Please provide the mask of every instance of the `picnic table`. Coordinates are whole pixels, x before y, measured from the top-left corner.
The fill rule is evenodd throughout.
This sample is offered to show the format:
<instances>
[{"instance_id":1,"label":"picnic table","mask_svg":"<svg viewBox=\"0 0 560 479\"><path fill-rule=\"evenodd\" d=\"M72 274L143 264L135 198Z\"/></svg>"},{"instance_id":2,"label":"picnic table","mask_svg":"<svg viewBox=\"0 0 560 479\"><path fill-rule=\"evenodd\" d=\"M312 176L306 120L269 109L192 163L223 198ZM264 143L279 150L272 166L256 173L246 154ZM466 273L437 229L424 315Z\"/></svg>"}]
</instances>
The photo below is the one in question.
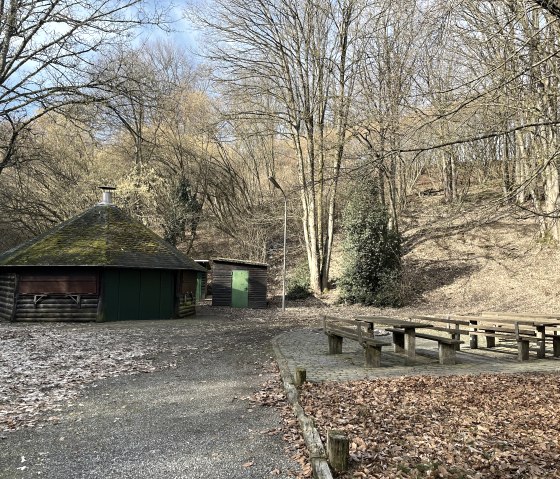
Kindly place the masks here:
<instances>
[{"instance_id":1,"label":"picnic table","mask_svg":"<svg viewBox=\"0 0 560 479\"><path fill-rule=\"evenodd\" d=\"M414 360L416 353L416 329L423 328L429 328L433 326L427 323L415 322L397 318L378 316L368 316L366 317L358 317L355 319L368 324L368 330L373 331L375 325L391 326L393 329L393 337L394 351L405 355L407 359ZM403 334L395 333L395 329L403 331Z\"/></svg>"},{"instance_id":2,"label":"picnic table","mask_svg":"<svg viewBox=\"0 0 560 479\"><path fill-rule=\"evenodd\" d=\"M494 347L495 343L495 338L501 333L513 333L516 340L528 348L528 342L531 339L538 341L537 350L537 358L545 358L545 353L546 339L547 335L546 330L547 327L556 327L560 326L560 319L541 317L531 318L527 316L519 317L504 317L496 315L481 315L479 316L453 316L458 320L468 320L471 328L471 349L478 349L478 344L477 335L487 333L487 343L488 347ZM560 336L557 340L553 335L553 342L554 356L560 355ZM520 359L526 359L528 352L527 348L527 353L520 351ZM525 327L530 330L527 333L520 332L520 327ZM531 327L535 332L530 331ZM532 339L530 336L536 336Z\"/></svg>"}]
</instances>

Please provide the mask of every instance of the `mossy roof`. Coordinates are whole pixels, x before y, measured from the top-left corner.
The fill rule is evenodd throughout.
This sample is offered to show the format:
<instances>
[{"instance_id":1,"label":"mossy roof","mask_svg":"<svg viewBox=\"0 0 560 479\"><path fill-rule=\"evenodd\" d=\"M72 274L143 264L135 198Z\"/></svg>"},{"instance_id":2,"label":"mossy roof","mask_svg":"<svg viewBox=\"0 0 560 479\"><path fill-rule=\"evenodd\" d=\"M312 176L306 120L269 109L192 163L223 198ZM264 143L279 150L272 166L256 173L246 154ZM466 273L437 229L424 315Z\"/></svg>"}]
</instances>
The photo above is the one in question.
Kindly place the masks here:
<instances>
[{"instance_id":1,"label":"mossy roof","mask_svg":"<svg viewBox=\"0 0 560 479\"><path fill-rule=\"evenodd\" d=\"M133 219L115 205L97 205L56 226L39 236L0 255L0 266L99 266L136 268L186 270L207 271L141 223Z\"/></svg>"}]
</instances>

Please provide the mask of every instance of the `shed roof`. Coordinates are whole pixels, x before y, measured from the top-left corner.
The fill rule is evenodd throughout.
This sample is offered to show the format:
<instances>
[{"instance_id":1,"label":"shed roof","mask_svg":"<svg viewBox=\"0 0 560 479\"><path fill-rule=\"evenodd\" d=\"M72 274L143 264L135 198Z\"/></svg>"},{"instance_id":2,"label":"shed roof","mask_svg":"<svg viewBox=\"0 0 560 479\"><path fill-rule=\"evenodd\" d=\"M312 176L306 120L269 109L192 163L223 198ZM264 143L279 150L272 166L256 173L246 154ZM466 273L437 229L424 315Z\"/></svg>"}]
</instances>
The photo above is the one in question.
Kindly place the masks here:
<instances>
[{"instance_id":1,"label":"shed roof","mask_svg":"<svg viewBox=\"0 0 560 479\"><path fill-rule=\"evenodd\" d=\"M116 206L99 204L68 220L52 228L41 235L0 255L0 266L102 266L132 268L165 269L205 271L206 270L141 223L133 219Z\"/></svg>"},{"instance_id":2,"label":"shed roof","mask_svg":"<svg viewBox=\"0 0 560 479\"><path fill-rule=\"evenodd\" d=\"M267 268L269 264L265 263L252 261L238 259L224 258L212 258L211 262L216 263L224 263L244 265L260 267Z\"/></svg>"}]
</instances>

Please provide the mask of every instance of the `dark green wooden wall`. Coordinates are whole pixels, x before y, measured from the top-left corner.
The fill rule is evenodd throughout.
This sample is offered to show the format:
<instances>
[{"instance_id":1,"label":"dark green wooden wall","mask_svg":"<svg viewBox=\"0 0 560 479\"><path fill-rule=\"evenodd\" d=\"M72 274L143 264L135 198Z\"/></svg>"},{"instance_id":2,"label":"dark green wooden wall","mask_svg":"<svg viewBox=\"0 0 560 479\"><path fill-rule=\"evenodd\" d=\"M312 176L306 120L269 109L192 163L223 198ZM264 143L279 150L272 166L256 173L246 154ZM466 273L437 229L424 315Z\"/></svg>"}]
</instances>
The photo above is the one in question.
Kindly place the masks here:
<instances>
[{"instance_id":1,"label":"dark green wooden wall","mask_svg":"<svg viewBox=\"0 0 560 479\"><path fill-rule=\"evenodd\" d=\"M175 290L175 272L162 270L110 269L106 269L103 273L102 285L103 305L103 321L129 320L166 319L173 318Z\"/></svg>"}]
</instances>

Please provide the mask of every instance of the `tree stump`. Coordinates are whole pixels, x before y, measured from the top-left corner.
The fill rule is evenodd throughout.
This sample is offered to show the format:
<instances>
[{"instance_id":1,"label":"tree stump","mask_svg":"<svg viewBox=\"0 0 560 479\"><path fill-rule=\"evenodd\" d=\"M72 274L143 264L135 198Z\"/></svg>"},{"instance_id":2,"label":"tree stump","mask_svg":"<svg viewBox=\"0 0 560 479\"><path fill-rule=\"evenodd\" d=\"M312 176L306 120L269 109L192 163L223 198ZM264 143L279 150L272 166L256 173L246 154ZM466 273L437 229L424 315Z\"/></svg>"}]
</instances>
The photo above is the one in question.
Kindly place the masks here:
<instances>
[{"instance_id":1,"label":"tree stump","mask_svg":"<svg viewBox=\"0 0 560 479\"><path fill-rule=\"evenodd\" d=\"M294 384L296 386L300 386L304 383L306 382L306 369L301 367L296 367L295 371Z\"/></svg>"},{"instance_id":2,"label":"tree stump","mask_svg":"<svg viewBox=\"0 0 560 479\"><path fill-rule=\"evenodd\" d=\"M349 439L342 431L336 430L330 430L327 435L327 452L329 463L334 470L338 472L343 472L348 469L349 455Z\"/></svg>"}]
</instances>

